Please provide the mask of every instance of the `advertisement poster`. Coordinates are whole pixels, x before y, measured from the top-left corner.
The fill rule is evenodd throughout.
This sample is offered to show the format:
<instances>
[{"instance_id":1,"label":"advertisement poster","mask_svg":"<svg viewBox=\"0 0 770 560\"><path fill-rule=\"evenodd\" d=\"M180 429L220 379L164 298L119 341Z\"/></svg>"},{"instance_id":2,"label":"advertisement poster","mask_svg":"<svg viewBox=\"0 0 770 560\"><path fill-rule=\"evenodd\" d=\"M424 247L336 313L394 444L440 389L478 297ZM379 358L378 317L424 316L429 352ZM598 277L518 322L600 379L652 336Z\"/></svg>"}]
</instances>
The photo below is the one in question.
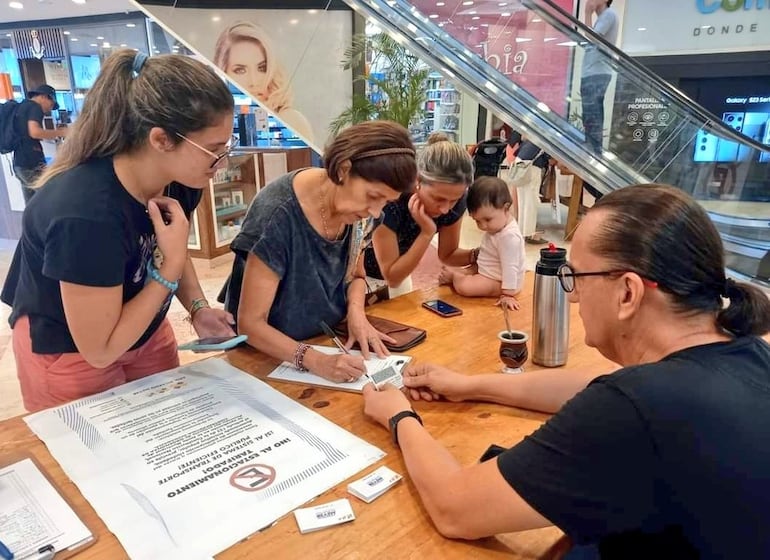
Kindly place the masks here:
<instances>
[{"instance_id":1,"label":"advertisement poster","mask_svg":"<svg viewBox=\"0 0 770 560\"><path fill-rule=\"evenodd\" d=\"M141 8L169 32L213 64L236 85L319 152L327 141L329 123L349 106L352 98L352 76L350 70L343 70L341 63L346 49L351 45L352 17L351 11L231 9L225 8L205 9L157 6L139 4Z\"/></svg>"},{"instance_id":2,"label":"advertisement poster","mask_svg":"<svg viewBox=\"0 0 770 560\"><path fill-rule=\"evenodd\" d=\"M24 417L31 430L44 441L49 450L133 559L170 558L209 558L259 530L385 456L383 452L251 376L218 359L208 359L141 379L108 391Z\"/></svg>"}]
</instances>

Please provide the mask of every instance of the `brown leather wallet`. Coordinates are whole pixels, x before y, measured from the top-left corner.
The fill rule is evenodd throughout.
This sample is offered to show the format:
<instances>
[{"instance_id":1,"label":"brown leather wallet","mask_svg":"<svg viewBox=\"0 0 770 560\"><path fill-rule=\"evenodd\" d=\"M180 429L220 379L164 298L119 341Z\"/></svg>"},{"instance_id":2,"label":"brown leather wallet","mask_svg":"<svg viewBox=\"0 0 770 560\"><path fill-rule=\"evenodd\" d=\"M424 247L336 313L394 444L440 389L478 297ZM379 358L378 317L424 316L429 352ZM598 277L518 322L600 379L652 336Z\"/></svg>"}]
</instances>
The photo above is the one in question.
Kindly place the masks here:
<instances>
[{"instance_id":1,"label":"brown leather wallet","mask_svg":"<svg viewBox=\"0 0 770 560\"><path fill-rule=\"evenodd\" d=\"M396 340L396 344L385 342L385 346L391 351L398 352L404 351L420 343L425 340L427 333L424 329L421 329L379 317L367 315L367 318L374 328ZM344 320L333 328L335 332L338 336L344 337L348 336L347 322Z\"/></svg>"}]
</instances>

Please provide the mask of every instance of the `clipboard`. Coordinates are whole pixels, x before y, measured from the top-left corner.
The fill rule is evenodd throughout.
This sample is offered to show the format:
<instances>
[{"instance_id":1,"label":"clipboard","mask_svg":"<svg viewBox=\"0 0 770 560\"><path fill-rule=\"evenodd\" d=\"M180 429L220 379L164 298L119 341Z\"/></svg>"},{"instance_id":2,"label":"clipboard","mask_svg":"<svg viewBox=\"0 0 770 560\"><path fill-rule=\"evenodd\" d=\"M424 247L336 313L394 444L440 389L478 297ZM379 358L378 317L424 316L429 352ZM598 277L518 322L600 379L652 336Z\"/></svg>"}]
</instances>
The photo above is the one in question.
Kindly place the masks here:
<instances>
[{"instance_id":1,"label":"clipboard","mask_svg":"<svg viewBox=\"0 0 770 560\"><path fill-rule=\"evenodd\" d=\"M82 516L40 463L31 453L11 453L0 456L0 479L0 496L6 486L5 491L13 492L20 481L35 486L24 486L21 490L44 491L54 500L60 500L57 510L50 510L42 504L38 504L44 512L50 527L57 528L56 523L62 521L61 517L54 520L55 511L64 512L72 517L65 521L76 521L83 526L76 531L70 531L66 533L52 534L41 544L28 545L19 551L18 546L9 545L4 534L4 527L0 524L0 541L4 542L18 558L25 558L29 554L48 544L54 544L54 559L63 560L78 553L94 544L97 539L97 535L93 528L86 524ZM68 542L74 534L84 537L68 544L56 546L56 543ZM9 474L6 470L18 464L18 473ZM20 478L20 474L26 474L31 472L36 479ZM0 516L5 512L6 504L0 501ZM47 485L45 491L38 485ZM33 499L37 502L37 495L33 495ZM34 559L34 555L29 558Z\"/></svg>"}]
</instances>

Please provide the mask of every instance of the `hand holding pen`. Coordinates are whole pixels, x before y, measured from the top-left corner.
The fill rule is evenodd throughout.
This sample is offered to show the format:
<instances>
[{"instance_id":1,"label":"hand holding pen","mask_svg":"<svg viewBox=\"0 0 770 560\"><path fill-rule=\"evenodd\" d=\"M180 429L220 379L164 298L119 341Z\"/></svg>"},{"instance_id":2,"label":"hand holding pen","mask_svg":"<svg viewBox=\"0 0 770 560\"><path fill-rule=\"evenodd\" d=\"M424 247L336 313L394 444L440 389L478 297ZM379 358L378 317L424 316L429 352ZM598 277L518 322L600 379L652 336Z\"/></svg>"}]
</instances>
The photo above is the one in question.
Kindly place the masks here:
<instances>
[{"instance_id":1,"label":"hand holding pen","mask_svg":"<svg viewBox=\"0 0 770 560\"><path fill-rule=\"evenodd\" d=\"M343 370L347 377L340 379L338 375L331 377L323 376L338 382L352 382L358 379L363 373L371 383L372 381L366 370L363 358L359 356L353 356L325 321L321 321L320 325L323 331L334 343L343 355L331 355L327 357L335 360L335 374ZM348 371L351 366L355 368L355 374Z\"/></svg>"}]
</instances>

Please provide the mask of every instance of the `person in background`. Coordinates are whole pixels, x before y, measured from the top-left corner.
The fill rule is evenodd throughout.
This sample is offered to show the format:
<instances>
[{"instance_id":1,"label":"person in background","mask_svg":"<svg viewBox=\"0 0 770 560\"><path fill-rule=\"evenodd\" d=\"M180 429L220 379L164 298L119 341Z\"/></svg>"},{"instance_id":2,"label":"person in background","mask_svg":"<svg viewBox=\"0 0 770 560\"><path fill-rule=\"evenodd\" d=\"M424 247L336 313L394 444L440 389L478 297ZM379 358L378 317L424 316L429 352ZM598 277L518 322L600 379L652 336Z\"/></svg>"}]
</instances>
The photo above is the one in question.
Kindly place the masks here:
<instances>
[{"instance_id":1,"label":"person in background","mask_svg":"<svg viewBox=\"0 0 770 560\"><path fill-rule=\"evenodd\" d=\"M232 316L208 307L187 251L188 218L216 169L229 153L232 131L233 98L223 81L208 67L186 56L164 55L151 58L126 48L109 56L86 99L81 113L54 162L38 180L39 189L24 212L22 233L0 298L11 307L12 341L24 405L32 412L106 390L127 382L180 365L172 327L165 318L173 294L189 310L193 326L200 337L232 335Z\"/></svg>"},{"instance_id":2,"label":"person in background","mask_svg":"<svg viewBox=\"0 0 770 560\"><path fill-rule=\"evenodd\" d=\"M602 53L598 51L594 45L590 44L585 47L583 61L580 87L583 123L586 141L596 155L601 155L603 144L604 118L604 103L605 95L614 71ZM614 45L617 40L619 21L617 14L611 7L613 0L587 0L585 8L585 23L609 43ZM595 23L592 19L596 16Z\"/></svg>"},{"instance_id":3,"label":"person in background","mask_svg":"<svg viewBox=\"0 0 770 560\"><path fill-rule=\"evenodd\" d=\"M439 279L439 284L450 284L458 294L470 297L499 297L497 304L513 309L519 309L520 305L516 298L522 287L525 273L525 252L524 241L517 224L510 212L513 201L507 184L503 180L496 177L479 177L469 188L467 199L467 207L469 214L483 233L475 266L456 271L446 267L442 269Z\"/></svg>"},{"instance_id":4,"label":"person in background","mask_svg":"<svg viewBox=\"0 0 770 560\"><path fill-rule=\"evenodd\" d=\"M466 208L465 197L468 186L473 181L473 167L471 156L458 144L440 139L427 145L418 158L418 176L416 192L403 192L397 200L384 208L383 224L374 231L372 245L365 253L365 268L368 276L386 281L391 290L391 294L411 292L411 280L409 276L420 262L434 235L438 232L438 256L441 262L450 266L463 266L476 263L477 249L459 249L462 216Z\"/></svg>"},{"instance_id":5,"label":"person in background","mask_svg":"<svg viewBox=\"0 0 770 560\"><path fill-rule=\"evenodd\" d=\"M684 192L664 185L638 185L617 190L600 199L577 228L568 262L557 275L570 300L578 305L585 330L585 343L622 367L607 376L597 372L535 371L513 376L495 374L466 376L429 364L416 364L405 371L404 381L413 398L487 401L556 414L534 433L491 460L463 468L422 426L404 394L390 386L378 392L369 383L364 389L365 413L385 426L391 425L411 479L437 529L447 537L468 539L556 525L577 545L574 558L647 559L770 558L770 541L760 528L770 522L770 447L766 444L770 410L770 344L758 337L770 331L770 299L756 287L725 277L724 249L717 230L702 207Z\"/></svg>"},{"instance_id":6,"label":"person in background","mask_svg":"<svg viewBox=\"0 0 770 560\"><path fill-rule=\"evenodd\" d=\"M289 128L305 140L313 142L313 134L311 126L305 116L293 107L293 96L289 80L265 31L254 23L241 21L232 25L221 33L216 43L214 55L214 64L221 69L238 84L246 88L248 94L270 111Z\"/></svg>"},{"instance_id":7,"label":"person in background","mask_svg":"<svg viewBox=\"0 0 770 560\"><path fill-rule=\"evenodd\" d=\"M369 359L370 349L382 357L388 353L382 341L394 342L391 338L373 328L364 314L365 285L363 262L360 256L372 226L386 204L412 188L416 177L415 151L408 131L396 123L384 121L368 121L346 128L327 146L323 158L325 169L308 168L290 172L265 187L250 205L240 232L230 245L236 257L225 295L225 307L237 316L239 333L247 335L251 346L277 359L293 363L297 369L310 371L337 383L355 381L365 372L364 359ZM359 343L364 357L343 354L329 355L316 351L300 341L322 334L321 321L333 326L347 318L349 336L346 347Z\"/></svg>"},{"instance_id":8,"label":"person in background","mask_svg":"<svg viewBox=\"0 0 770 560\"><path fill-rule=\"evenodd\" d=\"M541 232L537 231L537 216L540 203L540 188L543 181L545 171L548 167L550 156L526 137L522 137L522 141L516 154L516 162L531 162L530 181L525 185L516 187L517 194L518 208L517 218L521 233L527 243L536 244L547 244L548 240L540 236Z\"/></svg>"},{"instance_id":9,"label":"person in background","mask_svg":"<svg viewBox=\"0 0 770 560\"><path fill-rule=\"evenodd\" d=\"M25 203L28 203L35 193L34 184L45 168L46 163L41 140L53 140L67 135L68 129L63 127L52 130L43 129L43 119L45 114L60 108L55 98L56 93L54 88L46 84L42 84L28 92L28 99L24 100L17 108L14 117L14 129L18 138L17 146L13 153L13 167L14 173L21 184Z\"/></svg>"}]
</instances>

